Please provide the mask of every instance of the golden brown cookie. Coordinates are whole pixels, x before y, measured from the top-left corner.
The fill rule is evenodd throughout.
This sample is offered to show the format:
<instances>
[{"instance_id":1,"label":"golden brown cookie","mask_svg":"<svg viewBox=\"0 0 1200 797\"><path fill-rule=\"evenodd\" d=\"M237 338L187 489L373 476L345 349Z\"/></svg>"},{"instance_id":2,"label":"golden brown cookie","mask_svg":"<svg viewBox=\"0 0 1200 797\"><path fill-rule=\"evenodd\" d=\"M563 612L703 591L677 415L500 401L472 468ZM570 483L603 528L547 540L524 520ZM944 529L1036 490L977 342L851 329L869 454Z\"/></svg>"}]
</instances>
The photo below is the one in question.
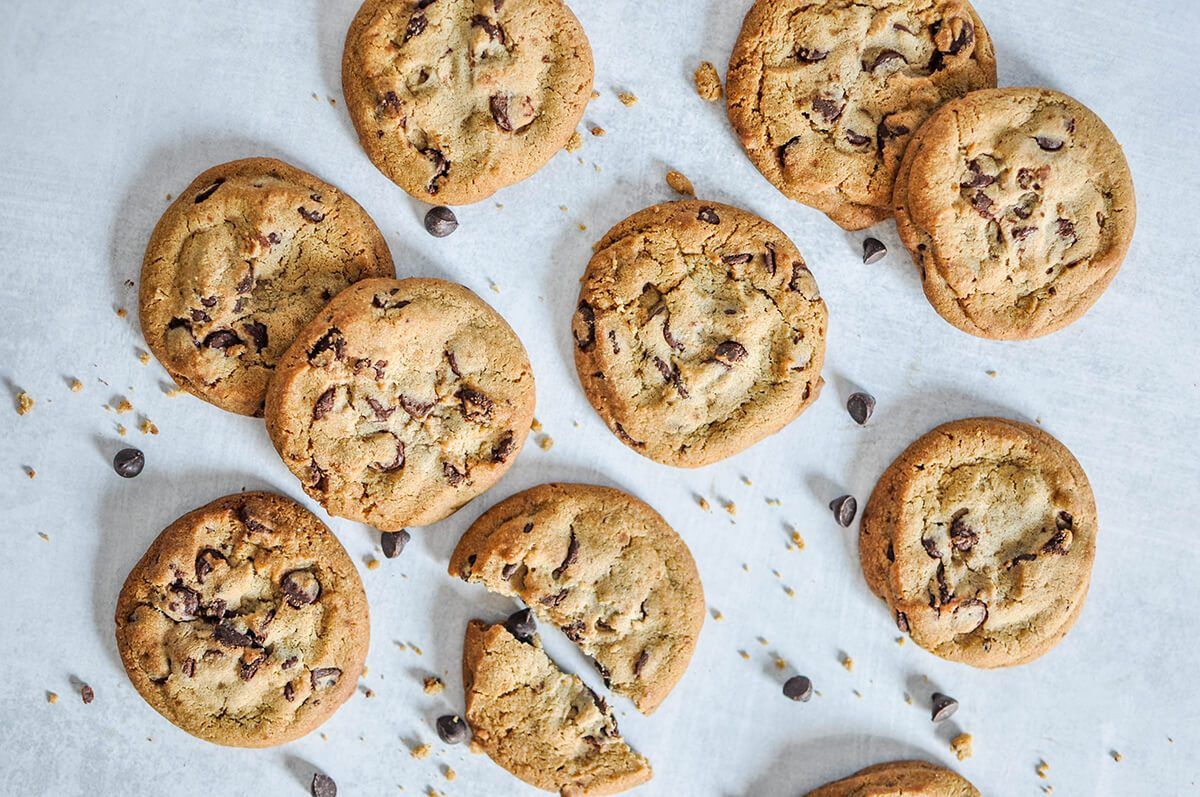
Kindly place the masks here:
<instances>
[{"instance_id":1,"label":"golden brown cookie","mask_svg":"<svg viewBox=\"0 0 1200 797\"><path fill-rule=\"evenodd\" d=\"M862 229L890 216L893 180L909 138L938 106L969 91L996 86L995 58L988 32L967 0L757 0L746 16L727 73L727 109L732 124L752 162L767 179L789 197L820 210L845 229Z\"/></svg>"},{"instance_id":2,"label":"golden brown cookie","mask_svg":"<svg viewBox=\"0 0 1200 797\"><path fill-rule=\"evenodd\" d=\"M512 328L478 296L460 285L436 279L364 280L340 294L298 336L277 367L266 401L267 429L278 452L306 490L332 514L367 523L387 532L432 523L445 517L494 484L512 464L528 433L535 404L534 380L528 356Z\"/></svg>"},{"instance_id":3,"label":"golden brown cookie","mask_svg":"<svg viewBox=\"0 0 1200 797\"><path fill-rule=\"evenodd\" d=\"M1043 88L1006 88L971 93L944 106L925 123L907 151L896 181L894 200L898 231L921 271L925 294L938 313L956 327L977 336L1000 339L1026 339L1048 334L1077 320L1096 302L1120 268L1133 235L1136 215L1133 181L1120 145L1098 117L1071 97Z\"/></svg>"},{"instance_id":4,"label":"golden brown cookie","mask_svg":"<svg viewBox=\"0 0 1200 797\"><path fill-rule=\"evenodd\" d=\"M185 731L208 741L240 747L266 747L299 738L324 722L353 693L368 648L369 624L365 594L353 563L329 529L298 503L274 493L250 492L223 497L181 517L160 534L128 576L117 603L116 642L128 676L139 693L154 709Z\"/></svg>"},{"instance_id":5,"label":"golden brown cookie","mask_svg":"<svg viewBox=\"0 0 1200 797\"><path fill-rule=\"evenodd\" d=\"M364 149L378 168L415 198L432 203L465 204L482 200L501 188L531 176L568 142L590 97L593 74L592 55L586 35L575 16L561 0L366 0L347 32L341 79L346 103Z\"/></svg>"},{"instance_id":6,"label":"golden brown cookie","mask_svg":"<svg viewBox=\"0 0 1200 797\"><path fill-rule=\"evenodd\" d=\"M576 368L589 401L619 439L639 453L660 463L696 468L729 457L783 428L815 400L821 388L827 313L815 281L793 243L774 225L744 210L700 199L650 206L618 224L601 239L587 268L573 322Z\"/></svg>"},{"instance_id":7,"label":"golden brown cookie","mask_svg":"<svg viewBox=\"0 0 1200 797\"><path fill-rule=\"evenodd\" d=\"M251 158L218 165L201 174L167 209L152 234L143 261L139 298L141 327L149 348L182 388L226 410L246 415L261 415L266 388L276 362L299 331L333 295L360 279L395 275L386 243L373 221L353 199L335 187L284 162L267 158Z\"/></svg>"},{"instance_id":8,"label":"golden brown cookie","mask_svg":"<svg viewBox=\"0 0 1200 797\"><path fill-rule=\"evenodd\" d=\"M980 792L968 781L953 771L931 763L908 760L890 762L866 768L846 778L825 785L808 793L807 797L981 797Z\"/></svg>"},{"instance_id":9,"label":"golden brown cookie","mask_svg":"<svg viewBox=\"0 0 1200 797\"><path fill-rule=\"evenodd\" d=\"M569 797L617 794L649 780L652 774L650 763L621 740L615 718L605 701L576 676L563 673L546 655L537 636L521 642L502 625L473 620L467 626L463 657L465 717L473 732L473 744L482 748L492 760L528 784Z\"/></svg>"},{"instance_id":10,"label":"golden brown cookie","mask_svg":"<svg viewBox=\"0 0 1200 797\"><path fill-rule=\"evenodd\" d=\"M1078 462L1060 442L1034 426L998 418L975 418L945 423L917 440L883 473L864 511L860 531L861 564L870 588L889 605L899 628L937 656L979 667L1009 666L1029 662L1053 648L1074 624L1089 588L1097 531L1096 507L1088 480Z\"/></svg>"},{"instance_id":11,"label":"golden brown cookie","mask_svg":"<svg viewBox=\"0 0 1200 797\"><path fill-rule=\"evenodd\" d=\"M681 538L649 505L619 490L584 484L545 484L519 493L488 510L465 532L450 560L449 573L501 594L521 598L540 620L557 626L594 661L609 689L631 698L642 713L651 714L685 673L704 619L705 605L702 586L692 556Z\"/></svg>"}]
</instances>

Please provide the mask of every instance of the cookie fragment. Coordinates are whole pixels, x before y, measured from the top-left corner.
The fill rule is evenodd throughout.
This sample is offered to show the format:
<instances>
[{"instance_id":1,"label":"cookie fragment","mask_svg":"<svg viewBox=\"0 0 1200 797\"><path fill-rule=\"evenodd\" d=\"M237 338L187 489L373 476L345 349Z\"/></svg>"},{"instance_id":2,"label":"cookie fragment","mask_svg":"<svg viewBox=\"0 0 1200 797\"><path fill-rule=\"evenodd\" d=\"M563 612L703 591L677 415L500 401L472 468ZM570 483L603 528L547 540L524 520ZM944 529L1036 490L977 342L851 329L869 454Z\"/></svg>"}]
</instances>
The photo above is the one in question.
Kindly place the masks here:
<instances>
[{"instance_id":1,"label":"cookie fragment","mask_svg":"<svg viewBox=\"0 0 1200 797\"><path fill-rule=\"evenodd\" d=\"M903 795L907 797L981 797L980 791L957 773L932 763L911 760L889 762L865 768L848 777L825 785L808 793L805 797L857 797L861 795Z\"/></svg>"},{"instance_id":2,"label":"cookie fragment","mask_svg":"<svg viewBox=\"0 0 1200 797\"><path fill-rule=\"evenodd\" d=\"M720 99L723 92L720 78L714 65L710 62L704 61L695 69L694 78L697 92L701 98L708 102L714 102Z\"/></svg>"}]
</instances>

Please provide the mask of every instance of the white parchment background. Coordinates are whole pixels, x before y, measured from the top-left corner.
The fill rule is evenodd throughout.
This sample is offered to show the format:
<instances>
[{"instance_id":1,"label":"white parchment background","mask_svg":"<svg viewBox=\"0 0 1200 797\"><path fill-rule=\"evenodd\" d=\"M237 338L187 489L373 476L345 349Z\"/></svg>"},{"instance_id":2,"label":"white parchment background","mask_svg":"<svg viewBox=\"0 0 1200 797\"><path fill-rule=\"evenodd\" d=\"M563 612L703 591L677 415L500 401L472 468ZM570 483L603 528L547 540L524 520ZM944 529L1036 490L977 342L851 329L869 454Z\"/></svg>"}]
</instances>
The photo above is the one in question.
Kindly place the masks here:
<instances>
[{"instance_id":1,"label":"white parchment background","mask_svg":"<svg viewBox=\"0 0 1200 797\"><path fill-rule=\"evenodd\" d=\"M892 255L871 267L860 263L860 239L775 192L742 155L719 106L696 97L690 73L702 58L724 66L749 0L574 0L595 51L599 92L581 127L604 126L577 156L561 153L536 177L460 213L461 230L443 241L424 234L417 205L379 174L359 150L340 98L341 42L357 0L125 0L121 2L0 1L0 373L6 397L26 389L38 403L29 417L0 406L0 793L16 795L303 794L315 766L332 774L346 795L439 792L488 795L533 793L486 759L437 742L431 719L461 709L460 644L468 617L500 618L511 605L445 576L444 563L463 528L493 501L546 480L579 480L624 487L657 507L690 544L719 620L708 619L689 673L652 719L615 700L628 740L651 758L657 774L641 795L795 795L866 765L908 755L954 764L988 795L1117 795L1196 793L1200 717L1196 495L1200 491L1196 199L1200 191L1200 89L1195 52L1200 6L1190 0L977 0L996 44L1002 85L1039 84L1067 91L1100 113L1125 145L1138 189L1140 226L1124 269L1096 308L1070 329L1033 343L990 343L958 333L930 310L890 221L877 229ZM384 230L401 274L450 278L472 287L512 323L529 349L538 382L539 417L556 443L548 452L530 444L500 486L453 518L418 533L403 557L368 572L378 535L354 522L330 522L361 568L373 615L368 698L358 695L315 735L277 750L228 750L193 739L158 717L127 683L112 641L112 611L123 576L160 529L187 509L239 488L272 488L304 500L257 421L229 415L190 397L167 398L162 368L137 362L136 281L145 240L167 201L210 164L249 155L279 156L342 186L361 202ZM586 403L573 372L569 323L580 275L597 236L631 212L672 196L662 179L668 166L688 174L702 196L747 207L780 225L803 250L831 309L825 394L782 434L733 459L700 471L676 471L644 460L614 440ZM1081 459L1097 493L1102 529L1091 595L1077 627L1057 650L1027 667L989 673L940 661L910 644L899 648L890 616L868 591L857 567L855 532L833 524L825 503L845 490L864 500L880 471L911 439L945 419L991 413L1040 421ZM146 449L146 472L131 482L115 477L108 462L123 442ZM124 395L162 431L147 438L100 406ZM930 725L926 701L935 686L963 701L951 728ZM879 397L870 426L856 429L841 405L860 386ZM780 696L781 679L798 671L813 677L821 697L796 705ZM565 639L551 631L547 644L563 666L600 681ZM953 763L946 739L959 728L975 735L975 757ZM447 680L443 695L425 696L420 679L433 672ZM785 551L789 522L808 542L803 553ZM89 681L97 700L84 707L70 679ZM428 760L408 756L415 742L433 742ZM641 102L623 108L615 91L632 90ZM708 495L715 511L702 513L693 495ZM719 509L721 499L738 504L734 520ZM1034 774L1040 758L1050 763L1047 781ZM132 429L124 442L114 432L119 419Z\"/></svg>"}]
</instances>

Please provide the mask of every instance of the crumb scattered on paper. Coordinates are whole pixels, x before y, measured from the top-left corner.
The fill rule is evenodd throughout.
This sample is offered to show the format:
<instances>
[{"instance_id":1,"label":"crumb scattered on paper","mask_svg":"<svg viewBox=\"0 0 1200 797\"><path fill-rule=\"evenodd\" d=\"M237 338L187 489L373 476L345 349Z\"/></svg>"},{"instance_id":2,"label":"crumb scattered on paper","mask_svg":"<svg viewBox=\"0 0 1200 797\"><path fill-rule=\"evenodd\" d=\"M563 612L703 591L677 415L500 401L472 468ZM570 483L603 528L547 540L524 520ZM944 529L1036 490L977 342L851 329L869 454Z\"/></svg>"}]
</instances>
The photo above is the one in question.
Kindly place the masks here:
<instances>
[{"instance_id":1,"label":"crumb scattered on paper","mask_svg":"<svg viewBox=\"0 0 1200 797\"><path fill-rule=\"evenodd\" d=\"M695 197L695 191L692 183L685 175L678 171L674 170L668 170L666 177L666 181L669 187L677 193L689 197Z\"/></svg>"},{"instance_id":2,"label":"crumb scattered on paper","mask_svg":"<svg viewBox=\"0 0 1200 797\"><path fill-rule=\"evenodd\" d=\"M952 751L960 761L968 759L973 755L973 737L968 733L961 733L950 740L950 746Z\"/></svg>"},{"instance_id":3,"label":"crumb scattered on paper","mask_svg":"<svg viewBox=\"0 0 1200 797\"><path fill-rule=\"evenodd\" d=\"M718 73L712 62L704 61L695 69L694 76L697 92L702 99L709 102L714 102L720 99L722 95L722 84Z\"/></svg>"}]
</instances>

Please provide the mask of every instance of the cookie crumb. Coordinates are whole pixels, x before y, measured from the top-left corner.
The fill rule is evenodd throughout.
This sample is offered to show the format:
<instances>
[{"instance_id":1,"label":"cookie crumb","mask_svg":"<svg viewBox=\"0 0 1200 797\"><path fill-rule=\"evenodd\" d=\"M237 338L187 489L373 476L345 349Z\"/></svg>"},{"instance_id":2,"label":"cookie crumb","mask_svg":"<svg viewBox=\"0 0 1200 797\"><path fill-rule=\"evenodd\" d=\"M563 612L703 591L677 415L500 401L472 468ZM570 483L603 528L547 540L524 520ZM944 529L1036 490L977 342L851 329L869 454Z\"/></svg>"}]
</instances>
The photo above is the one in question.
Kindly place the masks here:
<instances>
[{"instance_id":1,"label":"cookie crumb","mask_svg":"<svg viewBox=\"0 0 1200 797\"><path fill-rule=\"evenodd\" d=\"M418 745L411 750L411 756L416 759L424 759L428 757L431 751L431 745L425 743Z\"/></svg>"},{"instance_id":2,"label":"cookie crumb","mask_svg":"<svg viewBox=\"0 0 1200 797\"><path fill-rule=\"evenodd\" d=\"M543 426L539 420L535 417L532 421L530 427L531 431L535 432L542 432Z\"/></svg>"},{"instance_id":3,"label":"cookie crumb","mask_svg":"<svg viewBox=\"0 0 1200 797\"><path fill-rule=\"evenodd\" d=\"M896 643L899 647L903 647L906 643L906 637L902 636L896 638Z\"/></svg>"},{"instance_id":4,"label":"cookie crumb","mask_svg":"<svg viewBox=\"0 0 1200 797\"><path fill-rule=\"evenodd\" d=\"M491 291L497 294L500 294L500 288L497 283L489 279L489 287Z\"/></svg>"},{"instance_id":5,"label":"cookie crumb","mask_svg":"<svg viewBox=\"0 0 1200 797\"><path fill-rule=\"evenodd\" d=\"M424 679L423 687L425 694L434 695L441 693L444 689L444 682L436 676L429 676Z\"/></svg>"},{"instance_id":6,"label":"cookie crumb","mask_svg":"<svg viewBox=\"0 0 1200 797\"><path fill-rule=\"evenodd\" d=\"M35 402L26 392L22 391L16 395L17 405L17 415L22 416L30 413L35 405Z\"/></svg>"},{"instance_id":7,"label":"cookie crumb","mask_svg":"<svg viewBox=\"0 0 1200 797\"><path fill-rule=\"evenodd\" d=\"M698 496L697 501L700 508L705 511L711 511L711 506L707 499L703 496Z\"/></svg>"},{"instance_id":8,"label":"cookie crumb","mask_svg":"<svg viewBox=\"0 0 1200 797\"><path fill-rule=\"evenodd\" d=\"M552 437L548 435L542 435L538 441L538 444L543 450L548 451L553 447L554 441Z\"/></svg>"},{"instance_id":9,"label":"cookie crumb","mask_svg":"<svg viewBox=\"0 0 1200 797\"><path fill-rule=\"evenodd\" d=\"M750 660L750 654L743 649L739 649L738 654L745 660Z\"/></svg>"},{"instance_id":10,"label":"cookie crumb","mask_svg":"<svg viewBox=\"0 0 1200 797\"><path fill-rule=\"evenodd\" d=\"M962 761L971 758L973 754L973 737L968 733L961 733L950 740L950 747L956 756L958 760Z\"/></svg>"},{"instance_id":11,"label":"cookie crumb","mask_svg":"<svg viewBox=\"0 0 1200 797\"><path fill-rule=\"evenodd\" d=\"M44 541L48 542L50 538L49 537L46 533L42 532L38 532L38 536Z\"/></svg>"},{"instance_id":12,"label":"cookie crumb","mask_svg":"<svg viewBox=\"0 0 1200 797\"><path fill-rule=\"evenodd\" d=\"M1114 762L1121 762L1123 758L1122 754L1115 750L1111 750L1110 754Z\"/></svg>"},{"instance_id":13,"label":"cookie crumb","mask_svg":"<svg viewBox=\"0 0 1200 797\"><path fill-rule=\"evenodd\" d=\"M140 431L144 434L156 435L159 434L159 429L149 418L143 418L138 427Z\"/></svg>"},{"instance_id":14,"label":"cookie crumb","mask_svg":"<svg viewBox=\"0 0 1200 797\"><path fill-rule=\"evenodd\" d=\"M719 610L715 608L711 608L710 610L712 618L716 621L723 621L724 615Z\"/></svg>"},{"instance_id":15,"label":"cookie crumb","mask_svg":"<svg viewBox=\"0 0 1200 797\"><path fill-rule=\"evenodd\" d=\"M752 486L753 484L752 480L748 477L743 474L740 478L744 485L748 486Z\"/></svg>"},{"instance_id":16,"label":"cookie crumb","mask_svg":"<svg viewBox=\"0 0 1200 797\"><path fill-rule=\"evenodd\" d=\"M127 430L125 426L119 423L116 428L118 435L123 437L127 434Z\"/></svg>"},{"instance_id":17,"label":"cookie crumb","mask_svg":"<svg viewBox=\"0 0 1200 797\"><path fill-rule=\"evenodd\" d=\"M603 128L598 126L593 126L590 130L591 134L596 137L601 137L605 135L607 131Z\"/></svg>"},{"instance_id":18,"label":"cookie crumb","mask_svg":"<svg viewBox=\"0 0 1200 797\"><path fill-rule=\"evenodd\" d=\"M913 705L913 699L909 693L903 693L903 698L907 705Z\"/></svg>"},{"instance_id":19,"label":"cookie crumb","mask_svg":"<svg viewBox=\"0 0 1200 797\"><path fill-rule=\"evenodd\" d=\"M764 636L759 636L756 638L760 645L766 646L769 645L769 640Z\"/></svg>"},{"instance_id":20,"label":"cookie crumb","mask_svg":"<svg viewBox=\"0 0 1200 797\"><path fill-rule=\"evenodd\" d=\"M668 170L666 177L666 181L669 187L678 194L694 198L695 196L695 191L692 183L685 175L678 171L674 170Z\"/></svg>"},{"instance_id":21,"label":"cookie crumb","mask_svg":"<svg viewBox=\"0 0 1200 797\"><path fill-rule=\"evenodd\" d=\"M53 704L57 703L59 697L58 694L52 691L46 691L46 697L48 704Z\"/></svg>"},{"instance_id":22,"label":"cookie crumb","mask_svg":"<svg viewBox=\"0 0 1200 797\"><path fill-rule=\"evenodd\" d=\"M728 514L732 516L736 516L737 512L737 508L735 502L729 501L723 505L725 510Z\"/></svg>"},{"instance_id":23,"label":"cookie crumb","mask_svg":"<svg viewBox=\"0 0 1200 797\"><path fill-rule=\"evenodd\" d=\"M720 99L722 95L722 84L718 73L714 65L710 62L704 60L697 68L694 73L694 78L697 92L702 99L708 102L714 102Z\"/></svg>"},{"instance_id":24,"label":"cookie crumb","mask_svg":"<svg viewBox=\"0 0 1200 797\"><path fill-rule=\"evenodd\" d=\"M784 585L783 588L784 593L790 598L795 598L795 590L791 587L787 585Z\"/></svg>"},{"instance_id":25,"label":"cookie crumb","mask_svg":"<svg viewBox=\"0 0 1200 797\"><path fill-rule=\"evenodd\" d=\"M77 378L73 378L70 384L70 390L76 393L81 392L84 388L84 384Z\"/></svg>"},{"instance_id":26,"label":"cookie crumb","mask_svg":"<svg viewBox=\"0 0 1200 797\"><path fill-rule=\"evenodd\" d=\"M122 398L115 408L115 411L119 414L123 414L132 411L134 408L132 404L126 398Z\"/></svg>"},{"instance_id":27,"label":"cookie crumb","mask_svg":"<svg viewBox=\"0 0 1200 797\"><path fill-rule=\"evenodd\" d=\"M365 698L372 698L375 696L375 692L369 687L363 687L363 694Z\"/></svg>"},{"instance_id":28,"label":"cookie crumb","mask_svg":"<svg viewBox=\"0 0 1200 797\"><path fill-rule=\"evenodd\" d=\"M142 365L144 366L149 364L151 360L151 357L149 353L143 350L137 350L137 358Z\"/></svg>"},{"instance_id":29,"label":"cookie crumb","mask_svg":"<svg viewBox=\"0 0 1200 797\"><path fill-rule=\"evenodd\" d=\"M797 550L803 550L805 547L805 541L798 531L792 529L791 536L791 541Z\"/></svg>"},{"instance_id":30,"label":"cookie crumb","mask_svg":"<svg viewBox=\"0 0 1200 797\"><path fill-rule=\"evenodd\" d=\"M631 92L619 92L617 96L620 102L627 107L631 107L638 103L638 98Z\"/></svg>"},{"instance_id":31,"label":"cookie crumb","mask_svg":"<svg viewBox=\"0 0 1200 797\"><path fill-rule=\"evenodd\" d=\"M597 90L593 89L590 95L590 99L593 100L598 99L601 95Z\"/></svg>"},{"instance_id":32,"label":"cookie crumb","mask_svg":"<svg viewBox=\"0 0 1200 797\"><path fill-rule=\"evenodd\" d=\"M184 391L176 387L171 388L167 389L163 393L169 398L174 398L182 395Z\"/></svg>"},{"instance_id":33,"label":"cookie crumb","mask_svg":"<svg viewBox=\"0 0 1200 797\"><path fill-rule=\"evenodd\" d=\"M1039 761L1038 765L1036 766L1035 770L1039 778L1045 779L1047 777L1047 773L1049 769L1049 765L1044 759Z\"/></svg>"},{"instance_id":34,"label":"cookie crumb","mask_svg":"<svg viewBox=\"0 0 1200 797\"><path fill-rule=\"evenodd\" d=\"M767 497L766 500L767 505L773 507L777 507L781 506L781 500L777 498L773 497Z\"/></svg>"},{"instance_id":35,"label":"cookie crumb","mask_svg":"<svg viewBox=\"0 0 1200 797\"><path fill-rule=\"evenodd\" d=\"M854 661L849 655L843 655L841 662L842 665L848 672L853 671Z\"/></svg>"},{"instance_id":36,"label":"cookie crumb","mask_svg":"<svg viewBox=\"0 0 1200 797\"><path fill-rule=\"evenodd\" d=\"M336 107L337 102L335 98L331 96L330 95L327 99L331 106Z\"/></svg>"},{"instance_id":37,"label":"cookie crumb","mask_svg":"<svg viewBox=\"0 0 1200 797\"><path fill-rule=\"evenodd\" d=\"M583 140L581 134L577 131L575 131L568 140L563 148L568 152L571 153L577 152L582 146Z\"/></svg>"},{"instance_id":38,"label":"cookie crumb","mask_svg":"<svg viewBox=\"0 0 1200 797\"><path fill-rule=\"evenodd\" d=\"M774 666L779 670L783 670L787 668L787 661L781 657L777 656L774 659Z\"/></svg>"},{"instance_id":39,"label":"cookie crumb","mask_svg":"<svg viewBox=\"0 0 1200 797\"><path fill-rule=\"evenodd\" d=\"M124 319L127 315L127 311L123 307L119 307L115 310L117 317Z\"/></svg>"},{"instance_id":40,"label":"cookie crumb","mask_svg":"<svg viewBox=\"0 0 1200 797\"><path fill-rule=\"evenodd\" d=\"M416 644L410 643L409 646L411 650L418 655L423 655L423 651Z\"/></svg>"},{"instance_id":41,"label":"cookie crumb","mask_svg":"<svg viewBox=\"0 0 1200 797\"><path fill-rule=\"evenodd\" d=\"M995 370L988 370L984 372L988 376L992 378L996 378L998 376L998 372Z\"/></svg>"},{"instance_id":42,"label":"cookie crumb","mask_svg":"<svg viewBox=\"0 0 1200 797\"><path fill-rule=\"evenodd\" d=\"M31 467L27 466L25 468L26 474L29 479L33 479L36 478L37 473L35 469Z\"/></svg>"},{"instance_id":43,"label":"cookie crumb","mask_svg":"<svg viewBox=\"0 0 1200 797\"><path fill-rule=\"evenodd\" d=\"M453 781L456 779L457 775L456 771L452 768L448 766L445 766L443 772L444 777L449 781Z\"/></svg>"},{"instance_id":44,"label":"cookie crumb","mask_svg":"<svg viewBox=\"0 0 1200 797\"><path fill-rule=\"evenodd\" d=\"M578 229L581 231L587 231L588 228L586 224L582 223L578 223Z\"/></svg>"},{"instance_id":45,"label":"cookie crumb","mask_svg":"<svg viewBox=\"0 0 1200 797\"><path fill-rule=\"evenodd\" d=\"M366 566L368 570L377 570L380 566L380 561L375 558L367 559Z\"/></svg>"},{"instance_id":46,"label":"cookie crumb","mask_svg":"<svg viewBox=\"0 0 1200 797\"><path fill-rule=\"evenodd\" d=\"M1052 794L1054 790L1052 785L1047 784L1042 786L1042 790L1046 795Z\"/></svg>"}]
</instances>

